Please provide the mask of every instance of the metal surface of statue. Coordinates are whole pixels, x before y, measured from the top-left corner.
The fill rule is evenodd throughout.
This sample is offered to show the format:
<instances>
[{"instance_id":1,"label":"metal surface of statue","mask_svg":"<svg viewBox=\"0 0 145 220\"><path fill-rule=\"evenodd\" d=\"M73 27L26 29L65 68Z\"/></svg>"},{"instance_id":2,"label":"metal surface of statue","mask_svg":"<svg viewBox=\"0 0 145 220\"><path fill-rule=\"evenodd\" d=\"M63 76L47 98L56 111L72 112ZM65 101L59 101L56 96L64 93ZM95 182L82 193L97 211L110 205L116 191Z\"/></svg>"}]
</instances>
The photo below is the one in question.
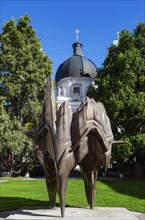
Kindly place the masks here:
<instances>
[{"instance_id":1,"label":"metal surface of statue","mask_svg":"<svg viewBox=\"0 0 145 220\"><path fill-rule=\"evenodd\" d=\"M91 208L93 208L95 199L97 174L99 165L102 165L106 171L110 161L112 144L113 142L113 136L110 124L110 121L107 115L104 107L102 103L96 102L92 99L86 98L79 107L75 113L72 113L66 102L62 103L57 112L55 107L56 105L51 78L48 78L46 93L44 99L42 110L39 121L39 125L33 130L34 152L43 167L45 172L47 189L49 197L52 207L54 207L56 202L56 192L58 191L60 199L61 215L63 218L65 209L65 200L67 181L70 173L75 166L79 164L82 171L86 194L87 200Z\"/></svg>"}]
</instances>

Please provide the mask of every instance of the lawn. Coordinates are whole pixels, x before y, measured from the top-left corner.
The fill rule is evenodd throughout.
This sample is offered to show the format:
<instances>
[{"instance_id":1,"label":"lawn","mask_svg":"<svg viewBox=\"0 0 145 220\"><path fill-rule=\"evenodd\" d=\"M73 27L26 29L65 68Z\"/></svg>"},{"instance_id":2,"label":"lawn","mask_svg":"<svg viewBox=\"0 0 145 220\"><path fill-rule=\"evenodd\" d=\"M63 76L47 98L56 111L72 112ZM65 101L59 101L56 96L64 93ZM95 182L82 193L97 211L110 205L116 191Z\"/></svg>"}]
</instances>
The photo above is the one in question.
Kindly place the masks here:
<instances>
[{"instance_id":1,"label":"lawn","mask_svg":"<svg viewBox=\"0 0 145 220\"><path fill-rule=\"evenodd\" d=\"M126 208L131 211L145 212L145 181L143 180L97 180L97 189L96 196L95 207L122 207ZM0 178L0 180L8 180L0 183L0 211L12 210L28 206L42 206L49 207L49 203L46 188L45 181L44 179L36 180L31 180L29 179L25 180L22 178ZM69 179L68 183L66 201L66 206L73 207L89 207L86 200L83 182L81 179ZM57 197L57 206L59 206L59 200Z\"/></svg>"}]
</instances>

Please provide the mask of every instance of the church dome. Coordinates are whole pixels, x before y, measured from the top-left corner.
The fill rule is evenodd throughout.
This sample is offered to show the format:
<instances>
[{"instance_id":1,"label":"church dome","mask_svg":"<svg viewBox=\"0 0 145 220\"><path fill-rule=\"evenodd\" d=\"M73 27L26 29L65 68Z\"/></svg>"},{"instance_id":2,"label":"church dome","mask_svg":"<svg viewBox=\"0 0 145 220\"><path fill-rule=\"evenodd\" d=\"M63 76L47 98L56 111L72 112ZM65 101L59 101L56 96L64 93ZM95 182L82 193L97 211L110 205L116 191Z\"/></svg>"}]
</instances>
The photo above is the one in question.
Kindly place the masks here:
<instances>
[{"instance_id":1,"label":"church dome","mask_svg":"<svg viewBox=\"0 0 145 220\"><path fill-rule=\"evenodd\" d=\"M97 75L97 68L95 64L89 59L83 56L82 53L82 44L77 42L72 45L73 49L73 56L72 56L63 62L59 67L56 73L55 81L57 82L64 78L69 77L86 77L95 78Z\"/></svg>"}]
</instances>

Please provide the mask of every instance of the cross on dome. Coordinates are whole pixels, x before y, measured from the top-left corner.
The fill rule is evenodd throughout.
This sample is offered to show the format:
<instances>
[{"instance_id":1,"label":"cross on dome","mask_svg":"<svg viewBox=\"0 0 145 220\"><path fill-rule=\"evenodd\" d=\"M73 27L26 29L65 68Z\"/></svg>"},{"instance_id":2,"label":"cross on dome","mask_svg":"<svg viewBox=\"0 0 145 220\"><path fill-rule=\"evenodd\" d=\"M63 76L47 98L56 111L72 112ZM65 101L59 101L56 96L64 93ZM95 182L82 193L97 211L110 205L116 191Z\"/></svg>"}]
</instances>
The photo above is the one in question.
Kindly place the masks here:
<instances>
[{"instance_id":1,"label":"cross on dome","mask_svg":"<svg viewBox=\"0 0 145 220\"><path fill-rule=\"evenodd\" d=\"M78 42L79 36L78 38L79 31L80 33L79 29L77 29L75 30L76 36L76 42Z\"/></svg>"}]
</instances>

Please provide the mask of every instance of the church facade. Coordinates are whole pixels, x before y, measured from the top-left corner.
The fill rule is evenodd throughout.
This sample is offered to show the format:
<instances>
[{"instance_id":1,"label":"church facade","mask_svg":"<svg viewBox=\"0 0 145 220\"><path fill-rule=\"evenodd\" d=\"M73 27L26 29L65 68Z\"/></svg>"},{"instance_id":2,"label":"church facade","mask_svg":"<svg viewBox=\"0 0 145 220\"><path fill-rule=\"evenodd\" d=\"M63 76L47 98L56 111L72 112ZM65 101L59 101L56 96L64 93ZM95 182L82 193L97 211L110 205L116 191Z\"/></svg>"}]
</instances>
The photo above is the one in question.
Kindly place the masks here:
<instances>
[{"instance_id":1,"label":"church facade","mask_svg":"<svg viewBox=\"0 0 145 220\"><path fill-rule=\"evenodd\" d=\"M67 59L59 66L55 76L56 86L56 100L59 107L65 100L67 102L73 113L74 112L75 112L77 108L80 104L86 97L86 93L89 86L93 85L93 81L94 79L97 75L97 68L95 64L89 59L82 55L82 44L78 42L78 36L76 42L72 45L73 49L73 55Z\"/></svg>"}]
</instances>

